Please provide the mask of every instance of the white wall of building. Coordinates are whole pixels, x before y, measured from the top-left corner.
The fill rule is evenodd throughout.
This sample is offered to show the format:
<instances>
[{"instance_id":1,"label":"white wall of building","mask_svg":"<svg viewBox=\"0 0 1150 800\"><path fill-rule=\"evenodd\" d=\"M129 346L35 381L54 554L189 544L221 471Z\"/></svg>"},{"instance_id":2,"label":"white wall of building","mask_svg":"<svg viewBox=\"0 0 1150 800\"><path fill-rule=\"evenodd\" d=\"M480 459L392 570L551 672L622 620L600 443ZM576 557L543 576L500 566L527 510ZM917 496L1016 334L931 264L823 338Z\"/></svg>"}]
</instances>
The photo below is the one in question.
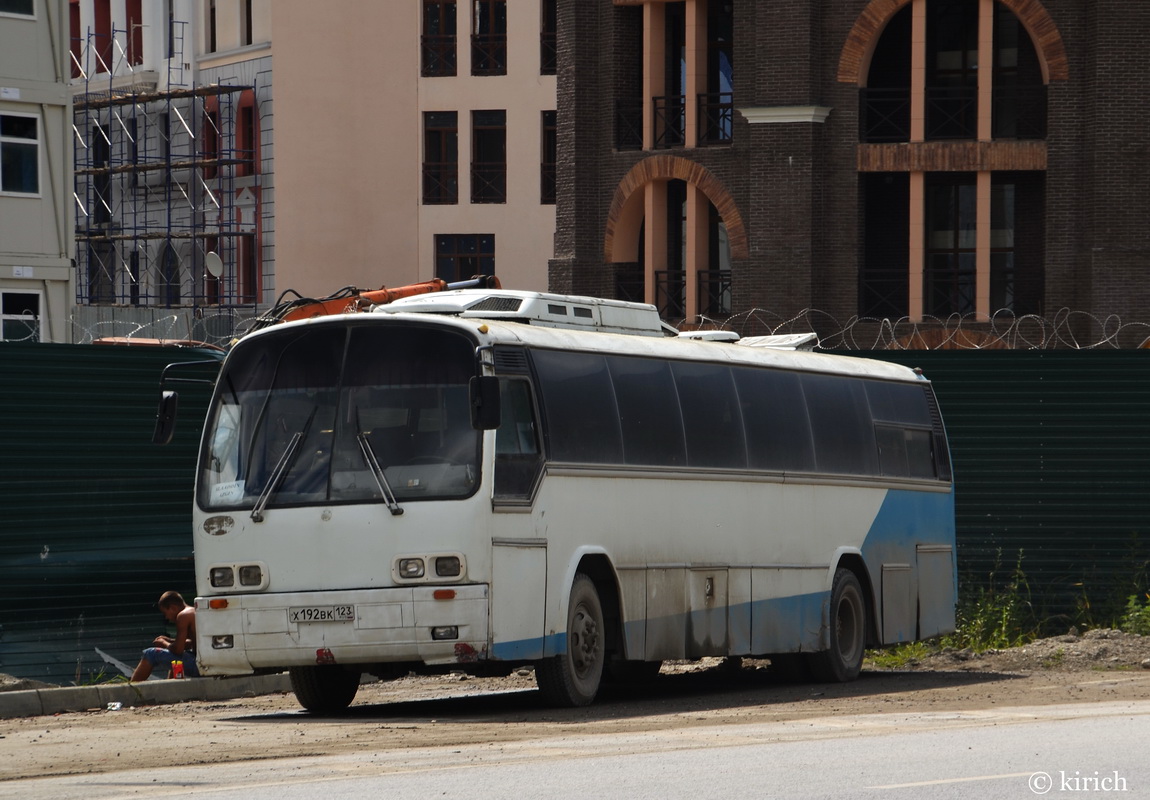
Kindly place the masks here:
<instances>
[{"instance_id":1,"label":"white wall of building","mask_svg":"<svg viewBox=\"0 0 1150 800\"><path fill-rule=\"evenodd\" d=\"M32 15L0 14L0 116L34 121L34 139L0 136L0 148L35 145L38 168L36 183L13 188L13 182L0 175L0 188L7 184L9 191L0 190L0 311L32 301L39 317L36 335L40 341L69 342L68 314L73 296L71 258L73 250L71 207L71 107L66 67L68 55L66 6L63 0L33 0ZM0 324L14 321L0 313ZM19 326L6 326L10 333Z\"/></svg>"}]
</instances>

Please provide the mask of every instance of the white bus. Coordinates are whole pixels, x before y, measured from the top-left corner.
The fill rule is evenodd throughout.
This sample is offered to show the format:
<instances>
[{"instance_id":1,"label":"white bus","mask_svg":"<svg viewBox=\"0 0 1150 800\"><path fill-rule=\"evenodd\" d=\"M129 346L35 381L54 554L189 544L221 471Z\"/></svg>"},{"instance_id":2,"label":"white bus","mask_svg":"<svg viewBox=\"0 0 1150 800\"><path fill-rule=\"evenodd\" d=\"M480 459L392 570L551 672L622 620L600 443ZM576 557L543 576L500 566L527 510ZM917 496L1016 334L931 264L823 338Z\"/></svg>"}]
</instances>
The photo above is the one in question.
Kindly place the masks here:
<instances>
[{"instance_id":1,"label":"white bus","mask_svg":"<svg viewBox=\"0 0 1150 800\"><path fill-rule=\"evenodd\" d=\"M668 335L652 306L578 297L494 290L468 290L411 298L364 313L282 324L246 336L231 349L218 377L202 440L194 507L198 660L204 676L288 670L297 699L307 709L332 713L351 704L364 672L386 678L413 670L462 669L490 675L531 663L546 700L559 705L588 705L605 679L653 675L662 660L756 655L819 680L851 680L860 670L865 648L935 636L953 630L956 593L954 506L948 447L930 383L908 368L870 360Z\"/></svg>"}]
</instances>

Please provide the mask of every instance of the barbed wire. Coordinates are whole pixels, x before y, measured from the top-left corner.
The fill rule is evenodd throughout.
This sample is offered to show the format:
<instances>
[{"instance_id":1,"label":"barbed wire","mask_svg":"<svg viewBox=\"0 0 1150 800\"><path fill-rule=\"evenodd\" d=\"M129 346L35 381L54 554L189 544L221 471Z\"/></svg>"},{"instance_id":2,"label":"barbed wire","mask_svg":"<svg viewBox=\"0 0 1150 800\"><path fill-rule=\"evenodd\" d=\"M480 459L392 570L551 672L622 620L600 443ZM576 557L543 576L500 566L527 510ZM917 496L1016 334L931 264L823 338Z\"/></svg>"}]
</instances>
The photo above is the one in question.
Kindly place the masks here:
<instances>
[{"instance_id":1,"label":"barbed wire","mask_svg":"<svg viewBox=\"0 0 1150 800\"><path fill-rule=\"evenodd\" d=\"M702 324L690 326L734 331L741 336L815 333L820 347L827 350L1022 349L1131 349L1145 346L1150 338L1150 322L1125 322L1117 315L1099 316L1089 312L1061 309L1052 318L1030 314L1018 316L1006 309L994 313L987 319L980 319L974 314L953 314L944 318L929 316L917 321L905 316L897 319L855 316L842 323L832 315L815 309L806 309L788 318L760 307L724 319L703 319Z\"/></svg>"},{"instance_id":2,"label":"barbed wire","mask_svg":"<svg viewBox=\"0 0 1150 800\"><path fill-rule=\"evenodd\" d=\"M788 317L760 307L722 319L705 317L693 324L680 323L679 328L728 330L747 336L815 333L820 348L825 350L1024 349L1129 349L1150 346L1150 322L1124 321L1117 315L1100 316L1089 312L1060 309L1052 318L1029 314L1019 316L1008 310L1001 310L982 321L972 314L929 317L919 320L853 316L843 323L827 312L809 308ZM74 314L70 320L74 343L87 344L95 342L190 344L199 343L225 348L251 328L255 316L228 309L213 313L191 308L141 321L119 319L93 321ZM28 336L8 336L8 341L36 341L41 339L37 320L27 320Z\"/></svg>"}]
</instances>

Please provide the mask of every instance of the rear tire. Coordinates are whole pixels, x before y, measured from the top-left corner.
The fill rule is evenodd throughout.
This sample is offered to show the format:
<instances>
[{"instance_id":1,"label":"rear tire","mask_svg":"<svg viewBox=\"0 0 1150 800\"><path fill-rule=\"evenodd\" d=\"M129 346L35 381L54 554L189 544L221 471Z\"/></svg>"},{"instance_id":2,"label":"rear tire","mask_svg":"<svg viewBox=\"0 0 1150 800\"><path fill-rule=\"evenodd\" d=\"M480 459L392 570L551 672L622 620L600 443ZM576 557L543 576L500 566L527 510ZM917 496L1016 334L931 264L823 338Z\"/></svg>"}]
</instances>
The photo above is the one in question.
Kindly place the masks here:
<instances>
[{"instance_id":1,"label":"rear tire","mask_svg":"<svg viewBox=\"0 0 1150 800\"><path fill-rule=\"evenodd\" d=\"M836 572L832 587L828 619L830 630L829 650L810 654L808 662L812 677L818 682L846 682L856 679L860 672L865 651L867 624L867 610L863 592L857 577L849 569L839 568Z\"/></svg>"},{"instance_id":2,"label":"rear tire","mask_svg":"<svg viewBox=\"0 0 1150 800\"><path fill-rule=\"evenodd\" d=\"M597 694L603 674L605 659L604 624L602 608L594 583L585 575L579 572L573 581L568 608L566 635L566 653L539 661L535 670L537 684L547 702L552 705L566 707L577 707L589 705Z\"/></svg>"},{"instance_id":3,"label":"rear tire","mask_svg":"<svg viewBox=\"0 0 1150 800\"><path fill-rule=\"evenodd\" d=\"M322 665L318 666L294 667L289 670L290 681L294 693L301 706L313 713L329 714L342 712L350 705L358 690L361 676L360 672L333 665Z\"/></svg>"}]
</instances>

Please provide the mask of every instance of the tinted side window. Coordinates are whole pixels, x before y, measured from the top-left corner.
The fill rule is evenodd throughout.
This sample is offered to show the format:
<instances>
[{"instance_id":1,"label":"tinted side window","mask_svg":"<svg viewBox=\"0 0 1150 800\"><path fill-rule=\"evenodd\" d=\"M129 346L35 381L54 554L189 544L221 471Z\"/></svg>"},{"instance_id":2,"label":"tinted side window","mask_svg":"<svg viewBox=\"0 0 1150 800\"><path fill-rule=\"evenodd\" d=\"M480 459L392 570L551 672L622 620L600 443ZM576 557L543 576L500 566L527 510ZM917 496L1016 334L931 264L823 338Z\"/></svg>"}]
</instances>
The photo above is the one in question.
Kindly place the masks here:
<instances>
[{"instance_id":1,"label":"tinted side window","mask_svg":"<svg viewBox=\"0 0 1150 800\"><path fill-rule=\"evenodd\" d=\"M878 475L877 452L874 430L862 380L826 375L804 375L801 380L807 403L815 449L817 467L820 472L843 474Z\"/></svg>"},{"instance_id":2,"label":"tinted side window","mask_svg":"<svg viewBox=\"0 0 1150 800\"><path fill-rule=\"evenodd\" d=\"M669 364L658 360L627 357L610 357L608 361L614 385L623 440L624 459L627 464L667 466L684 466L686 461L682 422L677 396Z\"/></svg>"},{"instance_id":3,"label":"tinted side window","mask_svg":"<svg viewBox=\"0 0 1150 800\"><path fill-rule=\"evenodd\" d=\"M738 395L735 388L730 368L720 365L687 362L674 364L672 368L682 413L685 433L688 465L701 467L742 468L746 467L746 451Z\"/></svg>"},{"instance_id":4,"label":"tinted side window","mask_svg":"<svg viewBox=\"0 0 1150 800\"><path fill-rule=\"evenodd\" d=\"M530 387L526 380L500 379L501 405L501 423L496 433L495 478L495 500L528 500L542 466L542 457L538 444Z\"/></svg>"},{"instance_id":5,"label":"tinted side window","mask_svg":"<svg viewBox=\"0 0 1150 800\"><path fill-rule=\"evenodd\" d=\"M550 458L559 461L601 463L621 463L623 458L622 440L619 428L619 415L605 358L601 355L540 350L533 353L533 360L540 383L543 401Z\"/></svg>"},{"instance_id":6,"label":"tinted side window","mask_svg":"<svg viewBox=\"0 0 1150 800\"><path fill-rule=\"evenodd\" d=\"M812 471L815 467L810 427L802 389L798 375L778 371L735 368L733 372L740 402L744 426L749 467L753 469Z\"/></svg>"},{"instance_id":7,"label":"tinted side window","mask_svg":"<svg viewBox=\"0 0 1150 800\"><path fill-rule=\"evenodd\" d=\"M931 419L926 395L922 385L893 383L866 380L865 385L873 419L878 422L906 423L915 426L931 427Z\"/></svg>"},{"instance_id":8,"label":"tinted side window","mask_svg":"<svg viewBox=\"0 0 1150 800\"><path fill-rule=\"evenodd\" d=\"M932 445L931 416L926 393L922 385L867 381L865 385L875 427L881 474L885 476L924 478L936 478Z\"/></svg>"}]
</instances>

